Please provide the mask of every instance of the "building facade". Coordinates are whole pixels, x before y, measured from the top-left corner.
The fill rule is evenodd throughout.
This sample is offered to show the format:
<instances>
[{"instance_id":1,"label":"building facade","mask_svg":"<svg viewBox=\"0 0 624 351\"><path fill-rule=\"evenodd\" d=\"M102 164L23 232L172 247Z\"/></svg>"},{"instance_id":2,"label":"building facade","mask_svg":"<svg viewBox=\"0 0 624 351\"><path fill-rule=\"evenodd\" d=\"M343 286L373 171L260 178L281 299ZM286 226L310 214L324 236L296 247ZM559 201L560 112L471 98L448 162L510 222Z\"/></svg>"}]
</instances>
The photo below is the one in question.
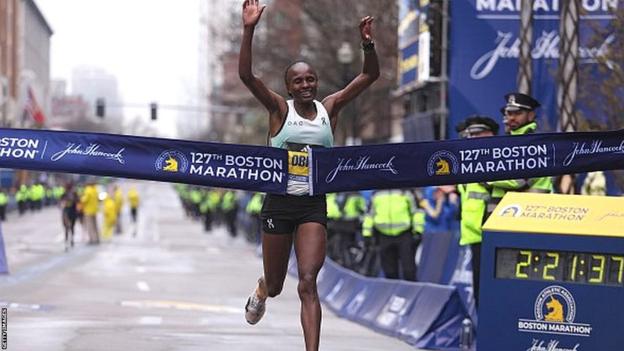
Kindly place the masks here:
<instances>
[{"instance_id":1,"label":"building facade","mask_svg":"<svg viewBox=\"0 0 624 351\"><path fill-rule=\"evenodd\" d=\"M25 127L31 127L36 125L33 116L27 112L35 103L45 116L49 115L50 87L50 41L53 31L43 15L33 0L22 0L18 25L19 39L19 54L20 67L18 97L18 107L15 125Z\"/></svg>"},{"instance_id":2,"label":"building facade","mask_svg":"<svg viewBox=\"0 0 624 351\"><path fill-rule=\"evenodd\" d=\"M11 125L17 104L19 80L19 74L20 70L18 53L19 35L18 25L19 21L19 16L20 0L2 0L0 3L0 102L0 124L3 126Z\"/></svg>"}]
</instances>

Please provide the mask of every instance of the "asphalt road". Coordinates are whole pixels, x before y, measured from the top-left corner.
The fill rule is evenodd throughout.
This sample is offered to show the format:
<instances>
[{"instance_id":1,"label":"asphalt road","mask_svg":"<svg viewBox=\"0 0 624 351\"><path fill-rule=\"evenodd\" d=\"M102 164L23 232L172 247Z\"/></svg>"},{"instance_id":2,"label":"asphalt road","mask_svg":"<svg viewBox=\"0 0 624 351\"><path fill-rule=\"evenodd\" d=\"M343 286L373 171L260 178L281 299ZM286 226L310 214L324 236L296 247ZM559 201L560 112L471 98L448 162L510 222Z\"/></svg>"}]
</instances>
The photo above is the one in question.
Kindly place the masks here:
<instances>
[{"instance_id":1,"label":"asphalt road","mask_svg":"<svg viewBox=\"0 0 624 351\"><path fill-rule=\"evenodd\" d=\"M299 303L296 293L296 281L288 276L283 294L269 302L264 319L257 326L249 326L244 319L244 303L262 269L261 261L254 248L242 239L231 240L221 228L206 235L200 224L185 217L172 186L164 183L137 182L142 202L136 237L128 215L124 214L124 233L97 246L87 246L79 224L76 247L68 252L64 251L59 208L49 208L20 217L12 213L2 227L10 275L0 276L0 305L8 308L7 350L136 350L213 350L217 351L260 350L304 350L303 339L299 321ZM324 308L321 350L417 350L402 341L380 334L347 320L339 318ZM130 182L126 180L122 186L126 189Z\"/></svg>"}]
</instances>

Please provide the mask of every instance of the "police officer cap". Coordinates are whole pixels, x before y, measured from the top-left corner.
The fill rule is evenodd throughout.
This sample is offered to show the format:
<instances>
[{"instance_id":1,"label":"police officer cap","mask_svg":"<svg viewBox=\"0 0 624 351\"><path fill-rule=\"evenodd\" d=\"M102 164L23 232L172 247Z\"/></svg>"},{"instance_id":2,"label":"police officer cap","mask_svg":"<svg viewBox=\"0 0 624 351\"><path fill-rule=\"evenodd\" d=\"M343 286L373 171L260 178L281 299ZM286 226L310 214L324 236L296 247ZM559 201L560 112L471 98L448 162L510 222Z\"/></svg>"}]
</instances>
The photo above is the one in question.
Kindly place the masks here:
<instances>
[{"instance_id":1,"label":"police officer cap","mask_svg":"<svg viewBox=\"0 0 624 351\"><path fill-rule=\"evenodd\" d=\"M467 137L473 134L485 131L491 131L494 135L498 134L499 128L499 124L493 119L487 116L477 115L471 115L463 121L459 123L456 127L456 131L463 137Z\"/></svg>"},{"instance_id":2,"label":"police officer cap","mask_svg":"<svg viewBox=\"0 0 624 351\"><path fill-rule=\"evenodd\" d=\"M541 106L539 102L529 95L515 92L514 93L505 94L506 105L501 108L501 113L505 114L505 111L516 111L523 110L532 111Z\"/></svg>"}]
</instances>

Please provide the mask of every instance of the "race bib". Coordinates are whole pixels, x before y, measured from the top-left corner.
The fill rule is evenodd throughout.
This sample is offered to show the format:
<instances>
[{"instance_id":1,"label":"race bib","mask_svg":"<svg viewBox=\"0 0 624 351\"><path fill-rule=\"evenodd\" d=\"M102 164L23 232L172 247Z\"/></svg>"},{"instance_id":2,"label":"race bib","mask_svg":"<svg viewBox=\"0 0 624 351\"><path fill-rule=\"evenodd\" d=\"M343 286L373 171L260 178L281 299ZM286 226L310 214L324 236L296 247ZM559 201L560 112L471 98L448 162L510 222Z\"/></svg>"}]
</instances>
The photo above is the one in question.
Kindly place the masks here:
<instances>
[{"instance_id":1,"label":"race bib","mask_svg":"<svg viewBox=\"0 0 624 351\"><path fill-rule=\"evenodd\" d=\"M308 153L303 151L288 151L288 176L287 193L291 195L305 195L309 194L309 162Z\"/></svg>"}]
</instances>

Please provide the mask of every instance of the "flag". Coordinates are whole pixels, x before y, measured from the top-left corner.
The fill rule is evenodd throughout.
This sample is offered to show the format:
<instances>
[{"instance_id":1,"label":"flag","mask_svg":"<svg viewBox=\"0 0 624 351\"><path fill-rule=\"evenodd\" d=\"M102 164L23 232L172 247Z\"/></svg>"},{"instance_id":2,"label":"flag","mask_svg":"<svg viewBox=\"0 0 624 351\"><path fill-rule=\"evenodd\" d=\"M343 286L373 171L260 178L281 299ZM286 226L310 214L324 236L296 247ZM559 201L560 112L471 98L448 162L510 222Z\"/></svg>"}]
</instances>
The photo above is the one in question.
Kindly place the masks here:
<instances>
[{"instance_id":1,"label":"flag","mask_svg":"<svg viewBox=\"0 0 624 351\"><path fill-rule=\"evenodd\" d=\"M34 93L32 87L29 86L27 92L27 98L25 106L25 113L29 114L34 120L38 125L43 125L45 120L45 116L41 108L38 104Z\"/></svg>"}]
</instances>

